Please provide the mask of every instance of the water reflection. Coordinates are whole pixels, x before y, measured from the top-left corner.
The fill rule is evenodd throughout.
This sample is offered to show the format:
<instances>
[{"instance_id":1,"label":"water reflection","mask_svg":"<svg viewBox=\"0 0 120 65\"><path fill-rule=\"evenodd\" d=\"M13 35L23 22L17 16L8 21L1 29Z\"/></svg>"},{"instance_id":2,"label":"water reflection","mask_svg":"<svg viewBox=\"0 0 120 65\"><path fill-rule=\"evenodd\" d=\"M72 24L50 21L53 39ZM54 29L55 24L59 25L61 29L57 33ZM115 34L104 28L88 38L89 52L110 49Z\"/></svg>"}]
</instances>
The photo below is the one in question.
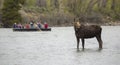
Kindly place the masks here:
<instances>
[{"instance_id":1,"label":"water reflection","mask_svg":"<svg viewBox=\"0 0 120 65\"><path fill-rule=\"evenodd\" d=\"M100 52L104 49L100 49L98 48L97 50L93 49L88 49L84 48L86 49L77 49L76 51L77 53L84 52L93 52L91 53L96 52Z\"/></svg>"}]
</instances>

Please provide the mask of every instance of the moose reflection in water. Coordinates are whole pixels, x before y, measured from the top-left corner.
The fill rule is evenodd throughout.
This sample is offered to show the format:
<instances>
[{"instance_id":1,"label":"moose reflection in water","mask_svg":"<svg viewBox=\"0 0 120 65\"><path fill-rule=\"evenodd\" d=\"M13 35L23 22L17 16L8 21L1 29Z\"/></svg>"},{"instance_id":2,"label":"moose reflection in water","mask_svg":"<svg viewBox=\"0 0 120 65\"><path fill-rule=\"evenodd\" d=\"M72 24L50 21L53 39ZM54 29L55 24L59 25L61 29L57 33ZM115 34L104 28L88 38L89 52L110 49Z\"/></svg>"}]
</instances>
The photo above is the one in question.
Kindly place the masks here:
<instances>
[{"instance_id":1,"label":"moose reflection in water","mask_svg":"<svg viewBox=\"0 0 120 65\"><path fill-rule=\"evenodd\" d=\"M84 44L85 44L84 40L88 38L91 38L96 37L96 38L98 41L99 45L99 49L102 49L102 45L103 43L101 37L102 28L98 25L86 25L80 24L80 18L77 22L76 19L74 19L74 28L77 41L77 49L79 49L79 39L81 39L82 43L82 47L84 50Z\"/></svg>"}]
</instances>

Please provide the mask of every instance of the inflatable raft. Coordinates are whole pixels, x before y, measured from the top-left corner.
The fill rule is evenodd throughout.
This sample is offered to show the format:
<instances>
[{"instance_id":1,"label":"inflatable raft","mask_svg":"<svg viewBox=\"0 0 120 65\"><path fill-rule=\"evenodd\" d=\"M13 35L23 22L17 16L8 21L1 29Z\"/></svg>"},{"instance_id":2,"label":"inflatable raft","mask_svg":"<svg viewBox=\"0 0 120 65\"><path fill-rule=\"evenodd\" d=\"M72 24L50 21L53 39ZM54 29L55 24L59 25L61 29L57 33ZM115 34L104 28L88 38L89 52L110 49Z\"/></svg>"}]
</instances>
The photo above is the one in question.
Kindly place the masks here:
<instances>
[{"instance_id":1,"label":"inflatable raft","mask_svg":"<svg viewBox=\"0 0 120 65\"><path fill-rule=\"evenodd\" d=\"M51 31L51 28L50 28L44 29L46 28L38 29L25 29L13 28L13 31Z\"/></svg>"}]
</instances>

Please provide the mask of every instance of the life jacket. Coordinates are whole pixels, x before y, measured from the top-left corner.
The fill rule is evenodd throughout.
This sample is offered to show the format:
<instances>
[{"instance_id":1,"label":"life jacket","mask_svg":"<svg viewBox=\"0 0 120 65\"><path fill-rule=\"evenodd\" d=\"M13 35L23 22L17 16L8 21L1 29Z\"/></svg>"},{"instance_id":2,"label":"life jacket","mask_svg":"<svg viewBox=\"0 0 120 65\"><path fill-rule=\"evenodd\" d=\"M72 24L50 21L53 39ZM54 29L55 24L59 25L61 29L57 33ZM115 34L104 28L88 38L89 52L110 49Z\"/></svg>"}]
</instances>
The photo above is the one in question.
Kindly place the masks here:
<instances>
[{"instance_id":1,"label":"life jacket","mask_svg":"<svg viewBox=\"0 0 120 65\"><path fill-rule=\"evenodd\" d=\"M48 23L44 24L44 28L47 29L48 28L48 24L46 24Z\"/></svg>"},{"instance_id":2,"label":"life jacket","mask_svg":"<svg viewBox=\"0 0 120 65\"><path fill-rule=\"evenodd\" d=\"M29 24L26 24L26 29L29 29L30 28Z\"/></svg>"}]
</instances>

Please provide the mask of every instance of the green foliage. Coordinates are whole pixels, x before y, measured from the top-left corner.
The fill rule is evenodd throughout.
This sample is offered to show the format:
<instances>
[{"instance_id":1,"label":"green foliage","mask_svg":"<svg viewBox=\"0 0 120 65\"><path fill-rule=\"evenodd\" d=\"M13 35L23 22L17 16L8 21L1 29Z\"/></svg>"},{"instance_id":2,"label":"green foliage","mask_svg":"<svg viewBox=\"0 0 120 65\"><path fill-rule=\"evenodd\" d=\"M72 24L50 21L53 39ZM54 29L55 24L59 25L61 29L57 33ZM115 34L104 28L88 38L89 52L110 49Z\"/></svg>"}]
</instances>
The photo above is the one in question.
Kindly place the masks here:
<instances>
[{"instance_id":1,"label":"green foliage","mask_svg":"<svg viewBox=\"0 0 120 65\"><path fill-rule=\"evenodd\" d=\"M24 6L29 7L35 6L36 4L36 0L25 0L24 2Z\"/></svg>"},{"instance_id":2,"label":"green foliage","mask_svg":"<svg viewBox=\"0 0 120 65\"><path fill-rule=\"evenodd\" d=\"M1 11L3 4L3 0L0 0L0 13L1 15Z\"/></svg>"},{"instance_id":3,"label":"green foliage","mask_svg":"<svg viewBox=\"0 0 120 65\"><path fill-rule=\"evenodd\" d=\"M2 20L3 26L7 28L12 26L14 24L12 23L17 23L21 22L22 19L21 16L18 11L22 8L21 7L20 4L24 4L24 0L4 0L4 2L2 10Z\"/></svg>"},{"instance_id":4,"label":"green foliage","mask_svg":"<svg viewBox=\"0 0 120 65\"><path fill-rule=\"evenodd\" d=\"M120 20L120 0L3 0L6 1L4 2L4 6L2 10L3 14L3 23L5 24L9 24L11 26L14 22L19 22L21 21L21 17L19 13L18 12L21 8L21 4L23 4L22 7L22 11L26 12L25 13L30 15L34 17L34 15L38 15L36 17L40 18L39 17L41 14L41 17L45 15L50 17L50 19L52 19L56 21L58 20L56 19L61 19L63 18L61 17L65 17L65 20L67 15L71 15L71 17L75 17L76 16L81 17L83 16L84 20L86 16L86 20L90 19L90 18L94 20L98 17L99 19L104 20L100 18L108 19L107 18L107 17L114 20ZM0 0L0 3L1 5L1 1L4 1L2 0ZM53 19L57 16L59 16L55 19ZM29 18L26 14L25 16ZM10 27L6 25L5 25L5 26ZM112 2L114 1L114 3ZM55 17L53 17L54 15ZM61 18L59 18L60 16Z\"/></svg>"}]
</instances>

